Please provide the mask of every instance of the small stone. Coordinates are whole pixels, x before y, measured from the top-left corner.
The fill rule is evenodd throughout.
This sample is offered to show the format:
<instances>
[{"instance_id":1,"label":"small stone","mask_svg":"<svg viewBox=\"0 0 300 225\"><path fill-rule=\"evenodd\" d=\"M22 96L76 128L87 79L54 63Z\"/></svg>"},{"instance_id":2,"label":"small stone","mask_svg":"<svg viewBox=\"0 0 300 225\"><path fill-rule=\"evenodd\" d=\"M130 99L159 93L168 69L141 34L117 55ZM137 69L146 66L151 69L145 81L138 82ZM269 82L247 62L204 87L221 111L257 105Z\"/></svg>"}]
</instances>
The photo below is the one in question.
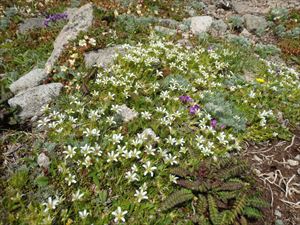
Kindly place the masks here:
<instances>
[{"instance_id":1,"label":"small stone","mask_svg":"<svg viewBox=\"0 0 300 225\"><path fill-rule=\"evenodd\" d=\"M177 33L176 30L170 29L165 27L159 26L155 26L154 29L155 30L160 33L167 35L170 35L171 36L176 34Z\"/></svg>"},{"instance_id":2,"label":"small stone","mask_svg":"<svg viewBox=\"0 0 300 225\"><path fill-rule=\"evenodd\" d=\"M16 94L29 88L35 87L36 86L40 84L41 82L47 78L47 74L45 73L44 69L33 69L33 70L23 76L16 81L11 84L9 88L14 94Z\"/></svg>"},{"instance_id":3,"label":"small stone","mask_svg":"<svg viewBox=\"0 0 300 225\"><path fill-rule=\"evenodd\" d=\"M262 173L257 169L253 169L253 172L258 176Z\"/></svg>"},{"instance_id":4,"label":"small stone","mask_svg":"<svg viewBox=\"0 0 300 225\"><path fill-rule=\"evenodd\" d=\"M278 210L277 209L274 211L274 215L280 218L282 217L282 213Z\"/></svg>"},{"instance_id":5,"label":"small stone","mask_svg":"<svg viewBox=\"0 0 300 225\"><path fill-rule=\"evenodd\" d=\"M117 114L122 118L122 121L126 123L132 120L138 116L138 113L135 111L129 108L124 104L125 105L122 105L117 108L118 112Z\"/></svg>"},{"instance_id":6,"label":"small stone","mask_svg":"<svg viewBox=\"0 0 300 225\"><path fill-rule=\"evenodd\" d=\"M232 7L231 1L227 0L217 0L216 2L216 6L219 8L226 10L230 10Z\"/></svg>"},{"instance_id":7,"label":"small stone","mask_svg":"<svg viewBox=\"0 0 300 225\"><path fill-rule=\"evenodd\" d=\"M98 49L100 50L88 52L84 54L84 58L86 67L91 67L95 65L97 66L101 66L105 67L110 64L113 63L114 57L117 53L123 53L122 48L119 44L118 46L111 47L103 49Z\"/></svg>"},{"instance_id":8,"label":"small stone","mask_svg":"<svg viewBox=\"0 0 300 225\"><path fill-rule=\"evenodd\" d=\"M38 157L37 162L39 166L45 169L46 169L48 168L50 164L50 160L49 159L46 155L45 153L41 153Z\"/></svg>"},{"instance_id":9,"label":"small stone","mask_svg":"<svg viewBox=\"0 0 300 225\"><path fill-rule=\"evenodd\" d=\"M300 154L299 154L294 158L299 161L300 161Z\"/></svg>"},{"instance_id":10,"label":"small stone","mask_svg":"<svg viewBox=\"0 0 300 225\"><path fill-rule=\"evenodd\" d=\"M175 29L181 24L177 21L172 19L160 19L159 18L158 23L160 26L168 27L174 29Z\"/></svg>"},{"instance_id":11,"label":"small stone","mask_svg":"<svg viewBox=\"0 0 300 225\"><path fill-rule=\"evenodd\" d=\"M8 100L8 104L12 107L20 106L21 110L21 111L18 116L23 120L29 119L35 116L39 116L42 114L41 109L43 106L51 102L54 98L58 96L63 86L61 83L49 83L51 84L41 85L36 87L30 88L18 94L14 97Z\"/></svg>"},{"instance_id":12,"label":"small stone","mask_svg":"<svg viewBox=\"0 0 300 225\"><path fill-rule=\"evenodd\" d=\"M283 221L281 220L276 220L275 223L275 225L284 225Z\"/></svg>"},{"instance_id":13,"label":"small stone","mask_svg":"<svg viewBox=\"0 0 300 225\"><path fill-rule=\"evenodd\" d=\"M147 140L151 139L153 140L157 139L157 137L155 133L151 128L149 128L145 129L142 133L142 136L147 138Z\"/></svg>"},{"instance_id":14,"label":"small stone","mask_svg":"<svg viewBox=\"0 0 300 225\"><path fill-rule=\"evenodd\" d=\"M195 17L191 17L186 20L190 22L190 27L191 31L195 34L199 34L205 32L207 32L211 26L213 21L213 18L209 16L197 16Z\"/></svg>"},{"instance_id":15,"label":"small stone","mask_svg":"<svg viewBox=\"0 0 300 225\"><path fill-rule=\"evenodd\" d=\"M289 159L288 161L287 159L287 163L291 166L298 166L299 165L299 161Z\"/></svg>"},{"instance_id":16,"label":"small stone","mask_svg":"<svg viewBox=\"0 0 300 225\"><path fill-rule=\"evenodd\" d=\"M298 175L300 175L300 167L297 171Z\"/></svg>"}]
</instances>

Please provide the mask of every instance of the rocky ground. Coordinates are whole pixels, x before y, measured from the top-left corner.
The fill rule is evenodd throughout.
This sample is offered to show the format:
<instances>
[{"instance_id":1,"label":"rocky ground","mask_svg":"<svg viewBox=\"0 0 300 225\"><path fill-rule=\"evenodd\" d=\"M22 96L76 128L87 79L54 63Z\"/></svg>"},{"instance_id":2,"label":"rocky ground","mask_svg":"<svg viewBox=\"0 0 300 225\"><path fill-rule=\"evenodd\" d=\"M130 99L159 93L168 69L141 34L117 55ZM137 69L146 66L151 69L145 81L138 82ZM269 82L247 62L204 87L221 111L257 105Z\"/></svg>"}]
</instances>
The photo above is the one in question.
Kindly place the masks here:
<instances>
[{"instance_id":1,"label":"rocky ground","mask_svg":"<svg viewBox=\"0 0 300 225\"><path fill-rule=\"evenodd\" d=\"M70 94L73 89L82 90L85 96L89 94L89 81L95 78L95 67L107 68L113 63L115 53L127 56L123 44L131 44L135 45L139 42L145 43L151 30L183 46L193 49L196 43L229 43L238 45L240 49L249 49L254 56L263 58L267 61L287 66L293 71L299 71L300 59L300 1L296 0L224 0L182 1L179 5L173 1L156 1L160 4L149 1L93 1L68 1L60 5L59 1L44 1L39 5L34 5L27 1L28 5L16 1L17 12L7 12L13 9L11 1L5 1L2 7L1 28L2 33L0 54L1 94L0 110L1 146L1 185L4 190L11 174L21 165L25 164L24 159L33 157L25 150L33 147L34 139L42 141L47 139L46 133L36 130L43 122L43 109L45 105L64 102L61 97ZM255 140L245 141L241 155L249 161L255 174L258 188L264 190L264 197L271 205L265 212L265 220L256 224L300 224L300 172L299 168L300 152L299 118L292 122L284 117L277 120L291 131L290 138L282 138L259 141ZM138 114L123 104L120 110L122 121L126 123L136 118ZM45 150L37 152L37 164L47 173L49 152ZM243 76L248 82L256 81L253 71L243 68ZM0 192L2 197L0 202L7 204L8 190ZM7 224L7 212L3 211L4 219L3 224ZM76 84L77 75L82 79L80 85ZM162 71L168 76L168 67ZM45 17L46 12L51 16ZM255 66L249 62L250 67ZM5 206L5 211L10 207Z\"/></svg>"}]
</instances>

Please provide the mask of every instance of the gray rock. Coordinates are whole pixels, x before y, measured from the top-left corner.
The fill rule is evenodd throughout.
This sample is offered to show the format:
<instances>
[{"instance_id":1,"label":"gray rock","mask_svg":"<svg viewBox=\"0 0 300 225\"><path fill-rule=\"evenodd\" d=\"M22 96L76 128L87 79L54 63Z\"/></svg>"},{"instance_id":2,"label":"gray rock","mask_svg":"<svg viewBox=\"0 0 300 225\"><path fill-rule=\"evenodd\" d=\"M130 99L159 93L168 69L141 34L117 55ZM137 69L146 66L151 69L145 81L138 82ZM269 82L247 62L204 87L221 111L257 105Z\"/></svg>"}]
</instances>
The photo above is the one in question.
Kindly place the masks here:
<instances>
[{"instance_id":1,"label":"gray rock","mask_svg":"<svg viewBox=\"0 0 300 225\"><path fill-rule=\"evenodd\" d=\"M9 90L15 94L16 94L29 88L30 88L34 87L38 85L44 80L47 78L47 74L45 73L44 69L33 69L33 70L23 76L16 81L11 84L9 88L11 89Z\"/></svg>"},{"instance_id":2,"label":"gray rock","mask_svg":"<svg viewBox=\"0 0 300 225\"><path fill-rule=\"evenodd\" d=\"M251 32L263 31L267 28L268 24L265 18L261 16L258 16L247 14L243 16L245 21L245 25L248 31L249 30Z\"/></svg>"},{"instance_id":3,"label":"gray rock","mask_svg":"<svg viewBox=\"0 0 300 225\"><path fill-rule=\"evenodd\" d=\"M138 116L138 113L135 111L129 108L124 104L120 106L119 106L117 110L118 110L118 111L117 115L121 117L122 121L126 123L132 120Z\"/></svg>"},{"instance_id":4,"label":"gray rock","mask_svg":"<svg viewBox=\"0 0 300 225\"><path fill-rule=\"evenodd\" d=\"M211 34L215 36L223 35L227 30L228 29L228 25L221 19L217 20L213 21L213 22L210 29Z\"/></svg>"},{"instance_id":5,"label":"gray rock","mask_svg":"<svg viewBox=\"0 0 300 225\"><path fill-rule=\"evenodd\" d=\"M282 213L278 210L277 209L274 211L274 215L280 218L282 217Z\"/></svg>"},{"instance_id":6,"label":"gray rock","mask_svg":"<svg viewBox=\"0 0 300 225\"><path fill-rule=\"evenodd\" d=\"M149 141L149 140L153 140L157 139L157 137L155 133L151 128L149 128L145 129L142 133L142 136Z\"/></svg>"},{"instance_id":7,"label":"gray rock","mask_svg":"<svg viewBox=\"0 0 300 225\"><path fill-rule=\"evenodd\" d=\"M288 161L287 159L287 163L291 166L298 166L299 165L299 161L289 159Z\"/></svg>"},{"instance_id":8,"label":"gray rock","mask_svg":"<svg viewBox=\"0 0 300 225\"><path fill-rule=\"evenodd\" d=\"M90 52L84 54L84 58L86 67L91 67L94 65L98 66L102 66L104 67L112 63L114 59L114 55L118 53L122 54L123 53L122 46L118 45L118 46L111 47L103 49L99 49L98 51L94 51Z\"/></svg>"},{"instance_id":9,"label":"gray rock","mask_svg":"<svg viewBox=\"0 0 300 225\"><path fill-rule=\"evenodd\" d=\"M299 161L300 161L300 154L299 154L294 158Z\"/></svg>"},{"instance_id":10,"label":"gray rock","mask_svg":"<svg viewBox=\"0 0 300 225\"><path fill-rule=\"evenodd\" d=\"M45 169L46 169L48 168L50 164L50 160L49 159L46 155L45 153L41 153L38 157L37 162L39 166Z\"/></svg>"},{"instance_id":11,"label":"gray rock","mask_svg":"<svg viewBox=\"0 0 300 225\"><path fill-rule=\"evenodd\" d=\"M166 27L169 27L175 29L179 26L180 26L181 23L175 20L171 19L158 19L158 25Z\"/></svg>"},{"instance_id":12,"label":"gray rock","mask_svg":"<svg viewBox=\"0 0 300 225\"><path fill-rule=\"evenodd\" d=\"M30 119L31 118L35 116L39 116L42 114L41 110L42 106L51 102L54 98L58 96L63 86L61 83L52 83L50 84L42 85L28 89L27 90L20 93L14 97L10 99L9 98L8 104L12 107L20 106L22 110L19 115L22 120Z\"/></svg>"},{"instance_id":13,"label":"gray rock","mask_svg":"<svg viewBox=\"0 0 300 225\"><path fill-rule=\"evenodd\" d=\"M52 53L45 66L45 68L47 73L51 72L55 63L62 53L65 45L70 41L76 39L77 35L81 32L83 31L87 31L90 26L92 25L93 17L93 8L92 4L86 4L74 12L69 21L67 25L65 25L61 32L59 34L54 43L54 49Z\"/></svg>"},{"instance_id":14,"label":"gray rock","mask_svg":"<svg viewBox=\"0 0 300 225\"><path fill-rule=\"evenodd\" d=\"M187 19L187 21L190 21L190 27L191 31L195 34L199 34L205 32L207 32L211 26L212 22L213 22L213 18L209 16L195 16L197 17L192 17Z\"/></svg>"},{"instance_id":15,"label":"gray rock","mask_svg":"<svg viewBox=\"0 0 300 225\"><path fill-rule=\"evenodd\" d=\"M159 26L155 26L154 29L156 31L163 34L173 36L171 35L175 35L177 33L176 30L167 28L165 27Z\"/></svg>"},{"instance_id":16,"label":"gray rock","mask_svg":"<svg viewBox=\"0 0 300 225\"><path fill-rule=\"evenodd\" d=\"M19 25L18 32L22 34L23 34L30 30L40 28L46 27L45 26L44 24L45 18L41 17L36 17L38 18L33 18L25 19L24 22Z\"/></svg>"}]
</instances>

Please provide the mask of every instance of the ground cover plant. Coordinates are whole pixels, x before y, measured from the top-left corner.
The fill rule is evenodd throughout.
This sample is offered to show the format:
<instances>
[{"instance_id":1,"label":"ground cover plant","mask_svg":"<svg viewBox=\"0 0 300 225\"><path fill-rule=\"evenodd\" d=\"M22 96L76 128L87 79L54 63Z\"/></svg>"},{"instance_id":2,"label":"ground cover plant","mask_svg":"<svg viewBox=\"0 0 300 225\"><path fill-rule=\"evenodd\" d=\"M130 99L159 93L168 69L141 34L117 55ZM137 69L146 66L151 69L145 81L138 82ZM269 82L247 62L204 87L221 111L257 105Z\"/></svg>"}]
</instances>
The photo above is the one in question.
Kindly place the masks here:
<instances>
[{"instance_id":1,"label":"ground cover plant","mask_svg":"<svg viewBox=\"0 0 300 225\"><path fill-rule=\"evenodd\" d=\"M244 160L243 150L250 144L293 140L284 150L292 148L296 157L295 130L299 124L300 90L299 73L291 68L268 61L267 56L281 52L273 45L254 45L239 36L228 41L207 35L197 36L187 32L190 24L183 23L185 29L181 30L176 25L168 24L169 28L177 30L173 36L153 31L154 25L162 26L161 18L155 18L158 14L164 18L172 18L180 21L192 13L201 14L204 7L197 1L93 1L95 7L93 24L88 31L80 33L77 38L68 44L45 83L60 82L64 84L64 91L56 101L42 108L43 115L34 124L31 132L17 131L4 131L0 138L0 207L0 224L221 224L263 224L269 209L248 162ZM11 32L3 40L10 36L12 41L4 42L0 54L4 60L0 67L0 73L6 73L1 82L1 100L0 121L10 125L19 123L16 115L20 109L7 107L7 99L12 96L8 89L9 84L34 67L44 64L52 50L51 44L66 21L64 11L66 6L78 7L88 1L71 0L60 5L58 1L46 1L40 6L30 2L17 1L21 5L25 4L39 16L45 9L45 28L31 31L23 35L15 35L13 31L20 20L14 14L6 13L10 22L5 28ZM117 45L121 48L111 65L87 68L84 61L84 53ZM295 183L284 173L279 187L286 190L288 197L293 196ZM229 20L231 30L238 34L244 26L237 15ZM259 178L271 183L271 175L261 173ZM285 158L280 164L280 168L286 166ZM251 163L258 159L249 156ZM12 7L7 1L6 8Z\"/></svg>"},{"instance_id":2,"label":"ground cover plant","mask_svg":"<svg viewBox=\"0 0 300 225\"><path fill-rule=\"evenodd\" d=\"M106 224L111 222L120 223L124 222L133 223L143 220L145 224L166 224L174 222L193 223L190 219L179 211L160 212L159 207L169 194L176 190L177 177L171 174L169 169L178 165L182 167L194 166L207 157L221 158L239 152L243 141L248 140L262 141L277 137L286 138L290 136L289 127L276 117L280 116L293 124L297 123L298 115L299 82L295 71L260 60L255 76L252 81L248 81L237 73L240 69L237 64L239 55L223 45L216 45L204 48L200 46L191 49L155 35L151 35L149 44L142 44L135 46L123 45L125 53L117 57L113 66L96 69L95 78L87 80L85 92L80 88L82 79L74 79L67 87L68 93L49 109L44 108L45 116L38 123L39 129L47 134L47 143L37 143L36 149L46 149L43 157L38 159L41 174L29 173L36 165L35 159L31 157L29 167L20 168L10 180L10 185L5 190L6 195L15 198L11 203L8 198L4 199L7 212L14 213L15 217L7 216L8 221L13 222L37 223L58 221L63 222ZM32 197L23 194L25 185L31 179L35 180L36 194Z\"/></svg>"}]
</instances>

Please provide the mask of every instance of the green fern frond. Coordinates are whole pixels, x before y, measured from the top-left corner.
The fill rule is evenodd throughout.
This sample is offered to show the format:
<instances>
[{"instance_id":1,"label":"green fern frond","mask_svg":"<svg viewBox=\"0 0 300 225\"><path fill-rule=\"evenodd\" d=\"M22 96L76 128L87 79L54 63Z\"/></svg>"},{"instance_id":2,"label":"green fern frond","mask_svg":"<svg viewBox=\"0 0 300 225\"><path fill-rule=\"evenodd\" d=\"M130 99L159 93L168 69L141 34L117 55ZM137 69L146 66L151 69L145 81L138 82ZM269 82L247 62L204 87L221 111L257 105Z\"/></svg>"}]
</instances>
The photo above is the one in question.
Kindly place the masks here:
<instances>
[{"instance_id":1,"label":"green fern frond","mask_svg":"<svg viewBox=\"0 0 300 225\"><path fill-rule=\"evenodd\" d=\"M199 183L201 182L196 181L192 181L181 179L177 180L176 183L180 186L181 186L190 190L197 191L199 190Z\"/></svg>"},{"instance_id":2,"label":"green fern frond","mask_svg":"<svg viewBox=\"0 0 300 225\"><path fill-rule=\"evenodd\" d=\"M218 188L214 189L217 191L233 191L242 189L245 185L240 183L232 182L227 182L223 184L222 185L222 186Z\"/></svg>"},{"instance_id":3,"label":"green fern frond","mask_svg":"<svg viewBox=\"0 0 300 225\"><path fill-rule=\"evenodd\" d=\"M240 176L244 174L247 168L247 166L242 164L241 165L237 165L228 169L221 173L221 178L223 178L225 180L238 176Z\"/></svg>"},{"instance_id":4,"label":"green fern frond","mask_svg":"<svg viewBox=\"0 0 300 225\"><path fill-rule=\"evenodd\" d=\"M266 208L270 206L269 203L264 200L260 198L256 197L252 196L254 197L251 197L247 198L247 205L252 207L261 208Z\"/></svg>"},{"instance_id":5,"label":"green fern frond","mask_svg":"<svg viewBox=\"0 0 300 225\"><path fill-rule=\"evenodd\" d=\"M230 214L229 215L228 220L231 222L229 223L234 223L236 220L238 216L239 215L241 214L246 204L246 196L244 195L240 195L242 196L237 196L237 198L234 204Z\"/></svg>"},{"instance_id":6,"label":"green fern frond","mask_svg":"<svg viewBox=\"0 0 300 225\"><path fill-rule=\"evenodd\" d=\"M227 202L228 200L233 199L237 197L237 192L235 191L220 191L216 193L219 199L223 201L223 202Z\"/></svg>"},{"instance_id":7,"label":"green fern frond","mask_svg":"<svg viewBox=\"0 0 300 225\"><path fill-rule=\"evenodd\" d=\"M214 225L218 225L219 217L218 218L219 213L218 210L214 197L211 195L209 193L207 197L209 210L210 218L210 219Z\"/></svg>"},{"instance_id":8,"label":"green fern frond","mask_svg":"<svg viewBox=\"0 0 300 225\"><path fill-rule=\"evenodd\" d=\"M248 225L247 219L243 216L241 216L240 220L240 224L243 225Z\"/></svg>"},{"instance_id":9,"label":"green fern frond","mask_svg":"<svg viewBox=\"0 0 300 225\"><path fill-rule=\"evenodd\" d=\"M207 211L208 205L206 197L203 195L199 194L198 197L198 202L197 206L199 207L197 207L199 212L201 213L199 214L205 214Z\"/></svg>"},{"instance_id":10,"label":"green fern frond","mask_svg":"<svg viewBox=\"0 0 300 225\"><path fill-rule=\"evenodd\" d=\"M211 225L208 219L203 215L201 215L198 220L197 223L200 225Z\"/></svg>"},{"instance_id":11,"label":"green fern frond","mask_svg":"<svg viewBox=\"0 0 300 225\"><path fill-rule=\"evenodd\" d=\"M262 218L263 216L263 215L258 209L251 207L245 207L243 211L243 215L244 215L249 218L251 219L255 219L257 220Z\"/></svg>"},{"instance_id":12,"label":"green fern frond","mask_svg":"<svg viewBox=\"0 0 300 225\"><path fill-rule=\"evenodd\" d=\"M192 174L189 170L178 167L174 168L172 168L170 172L171 172L171 174L184 178L187 178L188 176L192 176Z\"/></svg>"},{"instance_id":13,"label":"green fern frond","mask_svg":"<svg viewBox=\"0 0 300 225\"><path fill-rule=\"evenodd\" d=\"M177 191L172 194L163 202L161 207L162 209L162 211L164 211L172 208L179 204L186 202L192 199L193 199L194 195L193 194L190 190L183 189L178 191Z\"/></svg>"}]
</instances>

